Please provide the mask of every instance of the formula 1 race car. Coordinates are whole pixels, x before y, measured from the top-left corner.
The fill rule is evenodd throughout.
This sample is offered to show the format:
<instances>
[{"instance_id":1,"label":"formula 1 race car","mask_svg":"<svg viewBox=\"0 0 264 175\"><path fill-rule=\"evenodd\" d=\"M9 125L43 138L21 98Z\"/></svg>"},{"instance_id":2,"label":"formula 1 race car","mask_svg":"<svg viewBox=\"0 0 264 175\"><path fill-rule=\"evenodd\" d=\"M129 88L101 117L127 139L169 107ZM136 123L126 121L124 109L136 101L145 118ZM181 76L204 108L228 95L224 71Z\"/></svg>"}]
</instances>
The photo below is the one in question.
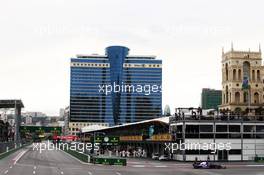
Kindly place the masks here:
<instances>
[{"instance_id":1,"label":"formula 1 race car","mask_svg":"<svg viewBox=\"0 0 264 175\"><path fill-rule=\"evenodd\" d=\"M219 164L218 164L211 162L195 162L197 163L193 163L193 168L196 169L226 169L226 167Z\"/></svg>"}]
</instances>

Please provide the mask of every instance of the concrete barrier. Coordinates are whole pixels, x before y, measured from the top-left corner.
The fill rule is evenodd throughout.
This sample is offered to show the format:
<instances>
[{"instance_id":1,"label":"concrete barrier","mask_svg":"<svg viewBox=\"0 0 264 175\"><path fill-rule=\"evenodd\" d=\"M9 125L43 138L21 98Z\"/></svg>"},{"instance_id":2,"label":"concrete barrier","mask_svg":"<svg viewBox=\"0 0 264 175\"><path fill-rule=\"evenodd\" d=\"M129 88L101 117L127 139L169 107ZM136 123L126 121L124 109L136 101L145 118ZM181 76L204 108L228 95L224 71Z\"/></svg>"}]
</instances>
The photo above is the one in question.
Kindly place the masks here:
<instances>
[{"instance_id":1,"label":"concrete barrier","mask_svg":"<svg viewBox=\"0 0 264 175\"><path fill-rule=\"evenodd\" d=\"M3 147L3 145L7 147L3 148L5 149L5 151L0 153L0 159L1 159L8 156L9 155L26 146L30 145L32 143L27 143L23 145L21 144L17 144L17 146L15 146L14 142L13 144L9 143L11 144L6 143L8 144L1 143L2 145Z\"/></svg>"},{"instance_id":2,"label":"concrete barrier","mask_svg":"<svg viewBox=\"0 0 264 175\"><path fill-rule=\"evenodd\" d=\"M6 152L11 149L15 148L15 143L13 142L0 142L0 154Z\"/></svg>"}]
</instances>

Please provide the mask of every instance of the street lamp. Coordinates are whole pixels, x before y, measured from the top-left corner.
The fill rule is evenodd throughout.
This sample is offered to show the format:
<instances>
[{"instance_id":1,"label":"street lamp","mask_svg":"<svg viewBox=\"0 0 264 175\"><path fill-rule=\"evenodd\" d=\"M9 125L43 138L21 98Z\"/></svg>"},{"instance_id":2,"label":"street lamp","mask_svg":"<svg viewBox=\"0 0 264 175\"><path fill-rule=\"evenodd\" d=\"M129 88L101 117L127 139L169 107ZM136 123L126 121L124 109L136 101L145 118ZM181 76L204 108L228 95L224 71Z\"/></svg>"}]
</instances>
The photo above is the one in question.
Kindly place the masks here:
<instances>
[{"instance_id":1,"label":"street lamp","mask_svg":"<svg viewBox=\"0 0 264 175\"><path fill-rule=\"evenodd\" d=\"M93 139L92 150L92 154L94 154L94 147L96 134L101 134L106 135L105 132L93 132Z\"/></svg>"}]
</instances>

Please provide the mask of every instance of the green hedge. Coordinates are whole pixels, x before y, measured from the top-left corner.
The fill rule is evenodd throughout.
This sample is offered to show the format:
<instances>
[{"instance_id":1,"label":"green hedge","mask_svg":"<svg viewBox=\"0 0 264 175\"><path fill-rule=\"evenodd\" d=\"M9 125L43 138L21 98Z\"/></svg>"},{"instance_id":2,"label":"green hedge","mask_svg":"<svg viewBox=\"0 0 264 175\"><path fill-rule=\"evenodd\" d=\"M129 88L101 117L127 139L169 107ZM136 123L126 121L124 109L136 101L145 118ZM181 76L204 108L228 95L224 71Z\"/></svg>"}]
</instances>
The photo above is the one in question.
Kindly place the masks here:
<instances>
[{"instance_id":1,"label":"green hedge","mask_svg":"<svg viewBox=\"0 0 264 175\"><path fill-rule=\"evenodd\" d=\"M78 151L73 151L68 149L67 151L67 149L65 150L64 151L75 157L83 162L89 163L88 162L88 155L82 153L76 152Z\"/></svg>"}]
</instances>

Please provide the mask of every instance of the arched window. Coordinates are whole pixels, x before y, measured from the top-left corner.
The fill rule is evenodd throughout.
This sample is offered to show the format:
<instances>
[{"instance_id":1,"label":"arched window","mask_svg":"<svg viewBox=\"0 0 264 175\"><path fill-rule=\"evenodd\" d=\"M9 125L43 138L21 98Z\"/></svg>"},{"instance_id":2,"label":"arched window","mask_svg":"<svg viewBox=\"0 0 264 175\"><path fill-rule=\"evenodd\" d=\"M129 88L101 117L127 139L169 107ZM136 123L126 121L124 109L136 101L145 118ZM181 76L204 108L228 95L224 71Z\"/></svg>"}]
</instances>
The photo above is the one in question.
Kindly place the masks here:
<instances>
[{"instance_id":1,"label":"arched window","mask_svg":"<svg viewBox=\"0 0 264 175\"><path fill-rule=\"evenodd\" d=\"M259 104L259 95L256 91L256 93L254 93L254 102L255 104Z\"/></svg>"},{"instance_id":2,"label":"arched window","mask_svg":"<svg viewBox=\"0 0 264 175\"><path fill-rule=\"evenodd\" d=\"M252 70L252 81L255 81L255 70Z\"/></svg>"},{"instance_id":3,"label":"arched window","mask_svg":"<svg viewBox=\"0 0 264 175\"><path fill-rule=\"evenodd\" d=\"M238 72L238 80L242 80L241 75L241 69L239 69Z\"/></svg>"},{"instance_id":4,"label":"arched window","mask_svg":"<svg viewBox=\"0 0 264 175\"><path fill-rule=\"evenodd\" d=\"M257 81L260 81L260 70L257 70Z\"/></svg>"},{"instance_id":5,"label":"arched window","mask_svg":"<svg viewBox=\"0 0 264 175\"><path fill-rule=\"evenodd\" d=\"M250 80L250 63L247 61L246 60L243 64L243 79L247 79Z\"/></svg>"},{"instance_id":6,"label":"arched window","mask_svg":"<svg viewBox=\"0 0 264 175\"><path fill-rule=\"evenodd\" d=\"M240 94L241 93L237 92L235 94L235 103L238 104L240 103Z\"/></svg>"},{"instance_id":7,"label":"arched window","mask_svg":"<svg viewBox=\"0 0 264 175\"><path fill-rule=\"evenodd\" d=\"M228 64L226 62L225 67L225 71L226 77L226 81L228 81Z\"/></svg>"},{"instance_id":8,"label":"arched window","mask_svg":"<svg viewBox=\"0 0 264 175\"><path fill-rule=\"evenodd\" d=\"M226 86L226 93L225 98L226 96L226 102L224 103L228 103L229 99L228 101L229 97L228 99L229 95L228 90L228 86Z\"/></svg>"},{"instance_id":9,"label":"arched window","mask_svg":"<svg viewBox=\"0 0 264 175\"><path fill-rule=\"evenodd\" d=\"M236 69L233 69L233 80L236 80Z\"/></svg>"},{"instance_id":10,"label":"arched window","mask_svg":"<svg viewBox=\"0 0 264 175\"><path fill-rule=\"evenodd\" d=\"M243 102L246 103L248 103L248 92L244 92L243 96L244 96Z\"/></svg>"}]
</instances>

